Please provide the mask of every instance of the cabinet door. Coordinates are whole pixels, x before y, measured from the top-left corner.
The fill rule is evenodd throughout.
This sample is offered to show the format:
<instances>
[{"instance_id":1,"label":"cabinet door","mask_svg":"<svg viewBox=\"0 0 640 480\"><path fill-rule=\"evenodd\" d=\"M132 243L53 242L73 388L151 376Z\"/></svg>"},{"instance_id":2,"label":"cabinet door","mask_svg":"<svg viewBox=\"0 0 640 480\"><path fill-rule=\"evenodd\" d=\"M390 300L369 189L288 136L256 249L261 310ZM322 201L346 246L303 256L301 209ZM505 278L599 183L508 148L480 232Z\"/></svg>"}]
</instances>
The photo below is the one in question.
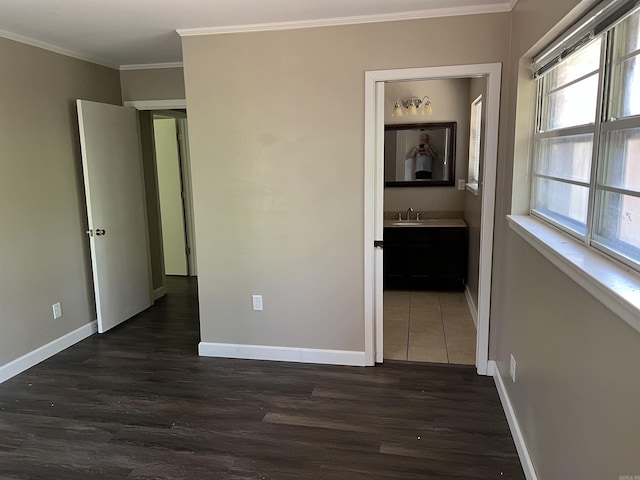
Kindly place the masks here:
<instances>
[{"instance_id":1,"label":"cabinet door","mask_svg":"<svg viewBox=\"0 0 640 480\"><path fill-rule=\"evenodd\" d=\"M407 238L407 232L400 229L384 228L384 289L409 289L407 273L408 265L409 261L408 257Z\"/></svg>"}]
</instances>

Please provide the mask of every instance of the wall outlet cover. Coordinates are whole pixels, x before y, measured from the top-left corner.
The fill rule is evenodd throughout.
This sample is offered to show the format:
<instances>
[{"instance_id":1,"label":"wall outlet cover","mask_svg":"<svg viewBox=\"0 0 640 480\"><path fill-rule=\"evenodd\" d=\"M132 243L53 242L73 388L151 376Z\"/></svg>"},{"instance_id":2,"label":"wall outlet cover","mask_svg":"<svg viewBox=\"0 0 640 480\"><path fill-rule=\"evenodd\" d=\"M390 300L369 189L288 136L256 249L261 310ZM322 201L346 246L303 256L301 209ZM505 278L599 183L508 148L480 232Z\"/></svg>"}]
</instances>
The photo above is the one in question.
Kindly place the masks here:
<instances>
[{"instance_id":1,"label":"wall outlet cover","mask_svg":"<svg viewBox=\"0 0 640 480\"><path fill-rule=\"evenodd\" d=\"M263 309L262 295L252 295L253 310L256 311L262 311Z\"/></svg>"},{"instance_id":2,"label":"wall outlet cover","mask_svg":"<svg viewBox=\"0 0 640 480\"><path fill-rule=\"evenodd\" d=\"M62 315L61 304L62 303L58 302L53 305L52 304L53 314L54 319L57 319L61 317Z\"/></svg>"}]
</instances>

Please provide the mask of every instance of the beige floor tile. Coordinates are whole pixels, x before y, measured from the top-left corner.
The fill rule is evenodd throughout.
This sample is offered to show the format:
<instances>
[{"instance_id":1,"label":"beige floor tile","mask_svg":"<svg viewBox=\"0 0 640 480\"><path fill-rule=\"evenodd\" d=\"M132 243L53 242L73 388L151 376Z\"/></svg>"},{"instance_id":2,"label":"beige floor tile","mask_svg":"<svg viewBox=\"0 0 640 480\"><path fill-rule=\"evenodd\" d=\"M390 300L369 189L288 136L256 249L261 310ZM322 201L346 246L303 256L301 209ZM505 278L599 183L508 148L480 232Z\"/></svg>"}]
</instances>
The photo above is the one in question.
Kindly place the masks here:
<instances>
[{"instance_id":1,"label":"beige floor tile","mask_svg":"<svg viewBox=\"0 0 640 480\"><path fill-rule=\"evenodd\" d=\"M431 333L444 332L442 322L434 321L411 321L409 324L409 331L412 333Z\"/></svg>"},{"instance_id":2,"label":"beige floor tile","mask_svg":"<svg viewBox=\"0 0 640 480\"><path fill-rule=\"evenodd\" d=\"M473 321L469 313L467 311L466 313L446 314L442 315L443 322L447 324L453 324L465 326L469 326L471 328L475 328Z\"/></svg>"},{"instance_id":3,"label":"beige floor tile","mask_svg":"<svg viewBox=\"0 0 640 480\"><path fill-rule=\"evenodd\" d=\"M440 309L440 303L437 298L433 299L429 298L420 299L416 299L412 298L410 304L410 308L435 308Z\"/></svg>"},{"instance_id":4,"label":"beige floor tile","mask_svg":"<svg viewBox=\"0 0 640 480\"><path fill-rule=\"evenodd\" d=\"M442 323L431 322L427 323L421 323L411 322L409 325L409 333L422 333L434 336L440 335L444 335L445 332Z\"/></svg>"},{"instance_id":5,"label":"beige floor tile","mask_svg":"<svg viewBox=\"0 0 640 480\"><path fill-rule=\"evenodd\" d=\"M467 301L463 292L439 292L439 300L442 305L460 305L467 306Z\"/></svg>"},{"instance_id":6,"label":"beige floor tile","mask_svg":"<svg viewBox=\"0 0 640 480\"><path fill-rule=\"evenodd\" d=\"M468 307L469 306L454 306L442 305L441 310L443 317L450 316L465 316L471 319L470 313Z\"/></svg>"},{"instance_id":7,"label":"beige floor tile","mask_svg":"<svg viewBox=\"0 0 640 480\"><path fill-rule=\"evenodd\" d=\"M471 365L475 365L475 357L476 353L474 347L461 348L459 349L448 346L447 350L449 359L449 363L456 364Z\"/></svg>"},{"instance_id":8,"label":"beige floor tile","mask_svg":"<svg viewBox=\"0 0 640 480\"><path fill-rule=\"evenodd\" d=\"M383 317L384 321L408 321L410 317L410 313L409 309L389 309L385 308L383 312Z\"/></svg>"},{"instance_id":9,"label":"beige floor tile","mask_svg":"<svg viewBox=\"0 0 640 480\"><path fill-rule=\"evenodd\" d=\"M384 359L447 363L447 362L471 365L475 364L475 345L477 333L470 314L464 294L457 292L416 292L391 291L385 292L384 305Z\"/></svg>"},{"instance_id":10,"label":"beige floor tile","mask_svg":"<svg viewBox=\"0 0 640 480\"><path fill-rule=\"evenodd\" d=\"M419 333L410 332L409 337L409 347L423 346L430 347L446 348L445 338L444 333L441 331L437 333L417 332Z\"/></svg>"},{"instance_id":11,"label":"beige floor tile","mask_svg":"<svg viewBox=\"0 0 640 480\"><path fill-rule=\"evenodd\" d=\"M383 297L384 304L403 305L409 305L411 296L410 292L404 291L385 291Z\"/></svg>"},{"instance_id":12,"label":"beige floor tile","mask_svg":"<svg viewBox=\"0 0 640 480\"><path fill-rule=\"evenodd\" d=\"M467 323L446 321L446 319L443 323L445 332L448 334L458 335L471 336L475 337L477 333L475 328L472 322Z\"/></svg>"},{"instance_id":13,"label":"beige floor tile","mask_svg":"<svg viewBox=\"0 0 640 480\"><path fill-rule=\"evenodd\" d=\"M446 334L445 337L446 345L448 349L463 350L463 349L470 350L475 350L476 340L476 336L464 335L456 335Z\"/></svg>"},{"instance_id":14,"label":"beige floor tile","mask_svg":"<svg viewBox=\"0 0 640 480\"><path fill-rule=\"evenodd\" d=\"M418 322L425 323L429 322L431 323L435 322L442 323L442 317L441 313L437 310L429 309L412 309L410 313L410 320L413 322Z\"/></svg>"},{"instance_id":15,"label":"beige floor tile","mask_svg":"<svg viewBox=\"0 0 640 480\"><path fill-rule=\"evenodd\" d=\"M429 362L442 363L448 363L447 350L444 348L416 347L410 347L408 353L408 360L411 361Z\"/></svg>"},{"instance_id":16,"label":"beige floor tile","mask_svg":"<svg viewBox=\"0 0 640 480\"><path fill-rule=\"evenodd\" d=\"M408 341L408 330L386 330L386 328L383 332L383 339L385 344L391 344L398 345L402 344L407 345Z\"/></svg>"},{"instance_id":17,"label":"beige floor tile","mask_svg":"<svg viewBox=\"0 0 640 480\"><path fill-rule=\"evenodd\" d=\"M406 344L404 345L400 345L386 344L385 342L383 352L383 358L390 360L400 360L407 361L407 348Z\"/></svg>"}]
</instances>

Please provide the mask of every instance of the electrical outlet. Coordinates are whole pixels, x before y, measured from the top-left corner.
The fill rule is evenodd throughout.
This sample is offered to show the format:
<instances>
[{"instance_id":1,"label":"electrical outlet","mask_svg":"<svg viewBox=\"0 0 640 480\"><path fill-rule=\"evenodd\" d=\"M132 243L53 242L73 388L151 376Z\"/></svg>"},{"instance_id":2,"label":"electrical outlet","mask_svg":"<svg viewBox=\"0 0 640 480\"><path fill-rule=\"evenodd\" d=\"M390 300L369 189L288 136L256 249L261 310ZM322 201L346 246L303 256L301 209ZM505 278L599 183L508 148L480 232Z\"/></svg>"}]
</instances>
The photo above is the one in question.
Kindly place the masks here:
<instances>
[{"instance_id":1,"label":"electrical outlet","mask_svg":"<svg viewBox=\"0 0 640 480\"><path fill-rule=\"evenodd\" d=\"M516 380L516 361L513 355L511 355L510 358L510 375L513 382L517 381Z\"/></svg>"},{"instance_id":2,"label":"electrical outlet","mask_svg":"<svg viewBox=\"0 0 640 480\"><path fill-rule=\"evenodd\" d=\"M53 305L52 304L53 314L54 319L57 319L61 317L62 315L61 303L59 302L58 302Z\"/></svg>"},{"instance_id":3,"label":"electrical outlet","mask_svg":"<svg viewBox=\"0 0 640 480\"><path fill-rule=\"evenodd\" d=\"M253 295L252 298L253 306L253 310L256 311L261 311L263 310L263 306L262 295Z\"/></svg>"}]
</instances>

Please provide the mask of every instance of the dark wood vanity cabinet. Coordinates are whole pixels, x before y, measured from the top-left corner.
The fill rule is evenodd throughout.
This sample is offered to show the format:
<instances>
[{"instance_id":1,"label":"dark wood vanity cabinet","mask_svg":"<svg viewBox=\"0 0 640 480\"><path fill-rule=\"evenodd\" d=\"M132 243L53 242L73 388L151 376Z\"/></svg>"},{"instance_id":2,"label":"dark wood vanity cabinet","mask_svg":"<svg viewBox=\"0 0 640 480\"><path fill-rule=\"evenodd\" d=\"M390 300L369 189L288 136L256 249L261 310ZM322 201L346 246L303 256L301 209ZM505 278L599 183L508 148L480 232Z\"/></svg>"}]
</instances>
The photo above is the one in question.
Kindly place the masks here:
<instances>
[{"instance_id":1,"label":"dark wood vanity cabinet","mask_svg":"<svg viewBox=\"0 0 640 480\"><path fill-rule=\"evenodd\" d=\"M384 227L384 289L426 290L463 290L466 282L468 248L467 227L401 227Z\"/></svg>"}]
</instances>

